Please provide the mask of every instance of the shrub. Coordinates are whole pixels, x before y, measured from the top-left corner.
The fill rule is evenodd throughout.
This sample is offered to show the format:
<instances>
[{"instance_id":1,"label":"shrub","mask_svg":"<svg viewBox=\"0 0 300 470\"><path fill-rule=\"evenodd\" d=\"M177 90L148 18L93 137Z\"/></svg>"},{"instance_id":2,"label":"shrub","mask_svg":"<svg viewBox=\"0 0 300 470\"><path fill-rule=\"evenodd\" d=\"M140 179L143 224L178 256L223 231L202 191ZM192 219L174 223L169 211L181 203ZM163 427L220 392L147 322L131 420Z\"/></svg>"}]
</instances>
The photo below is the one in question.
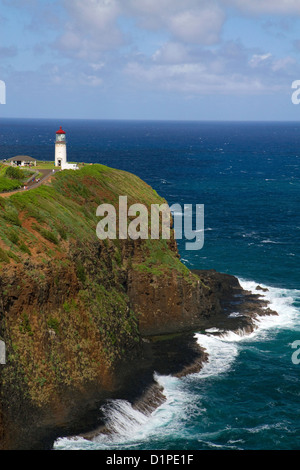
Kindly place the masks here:
<instances>
[{"instance_id":1,"label":"shrub","mask_svg":"<svg viewBox=\"0 0 300 470\"><path fill-rule=\"evenodd\" d=\"M63 240L67 240L67 233L64 227L60 226L59 227L58 225L57 230L60 236Z\"/></svg>"},{"instance_id":2,"label":"shrub","mask_svg":"<svg viewBox=\"0 0 300 470\"><path fill-rule=\"evenodd\" d=\"M86 280L86 276L84 266L82 264L78 263L76 267L77 275L78 279L84 284Z\"/></svg>"},{"instance_id":3,"label":"shrub","mask_svg":"<svg viewBox=\"0 0 300 470\"><path fill-rule=\"evenodd\" d=\"M31 327L29 318L27 314L23 314L22 316L23 318L22 322L20 326L20 331L23 333L28 333L31 337L33 334L32 329Z\"/></svg>"},{"instance_id":4,"label":"shrub","mask_svg":"<svg viewBox=\"0 0 300 470\"><path fill-rule=\"evenodd\" d=\"M26 254L31 255L31 251L30 250L24 242L22 241L19 246L20 250L25 253L28 253Z\"/></svg>"},{"instance_id":5,"label":"shrub","mask_svg":"<svg viewBox=\"0 0 300 470\"><path fill-rule=\"evenodd\" d=\"M5 173L5 176L11 179L22 180L24 177L23 171L20 169L19 168L10 166L11 167L8 167Z\"/></svg>"},{"instance_id":6,"label":"shrub","mask_svg":"<svg viewBox=\"0 0 300 470\"><path fill-rule=\"evenodd\" d=\"M10 261L9 257L6 251L1 248L0 249L0 262L5 262L9 263Z\"/></svg>"},{"instance_id":7,"label":"shrub","mask_svg":"<svg viewBox=\"0 0 300 470\"><path fill-rule=\"evenodd\" d=\"M63 308L66 313L70 313L71 309L71 305L66 301L65 303L64 301Z\"/></svg>"},{"instance_id":8,"label":"shrub","mask_svg":"<svg viewBox=\"0 0 300 470\"><path fill-rule=\"evenodd\" d=\"M21 226L21 223L19 218L17 212L11 209L8 209L3 215L4 219L16 226Z\"/></svg>"},{"instance_id":9,"label":"shrub","mask_svg":"<svg viewBox=\"0 0 300 470\"><path fill-rule=\"evenodd\" d=\"M19 242L19 238L18 234L14 231L13 230L8 234L8 238L12 243L17 245Z\"/></svg>"},{"instance_id":10,"label":"shrub","mask_svg":"<svg viewBox=\"0 0 300 470\"><path fill-rule=\"evenodd\" d=\"M21 187L21 182L18 180L12 180L6 177L0 177L0 192L11 191L18 189Z\"/></svg>"},{"instance_id":11,"label":"shrub","mask_svg":"<svg viewBox=\"0 0 300 470\"><path fill-rule=\"evenodd\" d=\"M50 317L47 323L49 328L52 329L57 335L59 332L59 320L56 318Z\"/></svg>"},{"instance_id":12,"label":"shrub","mask_svg":"<svg viewBox=\"0 0 300 470\"><path fill-rule=\"evenodd\" d=\"M43 237L52 243L56 245L60 244L59 243L57 237L51 231L44 229L40 229L40 232Z\"/></svg>"}]
</instances>

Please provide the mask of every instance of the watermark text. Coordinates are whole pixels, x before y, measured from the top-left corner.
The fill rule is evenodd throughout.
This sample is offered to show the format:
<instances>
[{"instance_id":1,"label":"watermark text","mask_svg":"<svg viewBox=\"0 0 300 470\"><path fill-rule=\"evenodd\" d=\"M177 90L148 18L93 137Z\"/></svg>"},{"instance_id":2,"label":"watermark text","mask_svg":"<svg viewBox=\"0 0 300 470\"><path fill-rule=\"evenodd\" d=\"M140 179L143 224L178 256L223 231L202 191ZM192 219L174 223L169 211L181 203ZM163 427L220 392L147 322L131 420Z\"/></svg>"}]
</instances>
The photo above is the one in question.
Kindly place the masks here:
<instances>
[{"instance_id":1,"label":"watermark text","mask_svg":"<svg viewBox=\"0 0 300 470\"><path fill-rule=\"evenodd\" d=\"M0 104L6 104L6 85L4 81L0 80Z\"/></svg>"},{"instance_id":2,"label":"watermark text","mask_svg":"<svg viewBox=\"0 0 300 470\"><path fill-rule=\"evenodd\" d=\"M291 347L296 350L292 355L292 362L293 364L298 365L300 364L300 340L297 340L292 343Z\"/></svg>"},{"instance_id":3,"label":"watermark text","mask_svg":"<svg viewBox=\"0 0 300 470\"><path fill-rule=\"evenodd\" d=\"M4 342L0 340L0 365L5 365L6 363L6 347Z\"/></svg>"},{"instance_id":4,"label":"watermark text","mask_svg":"<svg viewBox=\"0 0 300 470\"><path fill-rule=\"evenodd\" d=\"M191 204L184 204L183 209L180 204L174 204L170 206L167 204L152 204L150 214L147 206L143 204L137 203L128 207L127 196L120 196L118 212L112 204L102 204L97 208L96 215L102 218L98 224L96 231L98 238L102 240L109 239L113 240L117 238L124 240L129 238L133 240L142 239L146 240L148 239L157 240L160 238L167 240L171 239L171 229L174 228L174 238L177 240L186 239L186 250L199 250L203 248L204 244L204 204L196 204L195 207Z\"/></svg>"}]
</instances>

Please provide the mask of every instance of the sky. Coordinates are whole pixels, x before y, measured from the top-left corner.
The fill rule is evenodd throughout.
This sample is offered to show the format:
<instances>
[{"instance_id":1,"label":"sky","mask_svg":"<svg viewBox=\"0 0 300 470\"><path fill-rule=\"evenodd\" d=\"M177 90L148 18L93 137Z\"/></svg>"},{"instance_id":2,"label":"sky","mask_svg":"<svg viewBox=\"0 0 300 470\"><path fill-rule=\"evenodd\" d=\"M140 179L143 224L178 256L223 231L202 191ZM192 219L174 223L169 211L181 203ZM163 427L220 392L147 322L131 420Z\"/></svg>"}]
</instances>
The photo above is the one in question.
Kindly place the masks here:
<instances>
[{"instance_id":1,"label":"sky","mask_svg":"<svg viewBox=\"0 0 300 470\"><path fill-rule=\"evenodd\" d=\"M0 0L0 79L6 86L6 104L0 104L0 117L31 118L47 118L169 120L264 120L299 121L300 106L292 102L292 83L300 78L300 0Z\"/></svg>"}]
</instances>

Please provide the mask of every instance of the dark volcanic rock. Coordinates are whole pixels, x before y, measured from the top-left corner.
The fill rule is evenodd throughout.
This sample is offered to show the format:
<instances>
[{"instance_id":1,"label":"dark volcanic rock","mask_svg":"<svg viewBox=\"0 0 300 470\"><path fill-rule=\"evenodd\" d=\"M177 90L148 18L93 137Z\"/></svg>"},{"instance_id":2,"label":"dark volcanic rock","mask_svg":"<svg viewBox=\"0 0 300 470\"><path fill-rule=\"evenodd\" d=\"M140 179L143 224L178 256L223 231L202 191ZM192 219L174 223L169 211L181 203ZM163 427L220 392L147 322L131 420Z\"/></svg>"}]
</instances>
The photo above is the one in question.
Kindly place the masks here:
<instances>
[{"instance_id":1,"label":"dark volcanic rock","mask_svg":"<svg viewBox=\"0 0 300 470\"><path fill-rule=\"evenodd\" d=\"M125 363L120 374L120 383L127 383L126 387L118 391L117 397L129 401L133 407L148 415L165 400L163 389L155 382L153 374L170 375L180 377L199 372L209 357L205 350L197 343L194 331L187 333L152 336L145 337L143 341L143 352L137 361L131 364L130 368ZM265 315L278 315L268 308L268 302L258 294L254 294L242 288L237 278L231 275L219 273L214 270L198 270L192 272L199 277L201 282L199 288L203 289L203 284L208 287L211 298L211 303L214 307L204 315L199 312L199 306L195 305L195 308L198 312L199 330L217 329L215 334L222 334L231 331L241 334L251 333L256 328L255 319ZM101 433L110 433L114 431L104 422L92 432L81 435L87 439L92 439ZM132 367L135 372L132 376ZM172 324L169 331L172 332Z\"/></svg>"},{"instance_id":2,"label":"dark volcanic rock","mask_svg":"<svg viewBox=\"0 0 300 470\"><path fill-rule=\"evenodd\" d=\"M234 276L217 272L214 270L195 270L194 272L210 289L211 294L218 305L213 314L208 316L203 324L203 329L216 328L220 330L246 333L251 333L256 327L255 321L258 317L268 315L277 315L277 313L268 307L268 302L259 294L253 294L252 292L244 290L239 283L238 279Z\"/></svg>"},{"instance_id":3,"label":"dark volcanic rock","mask_svg":"<svg viewBox=\"0 0 300 470\"><path fill-rule=\"evenodd\" d=\"M163 388L156 382L155 375L172 375L179 378L189 374L195 373L200 371L203 365L208 359L208 355L198 344L194 335L185 333L176 335L155 337L144 339L142 353L138 360L122 365L118 371L120 387L115 395L112 395L109 400L103 401L100 413L98 411L98 424L93 431L90 430L86 433L81 433L80 436L91 440L100 434L109 434L113 432L109 420L109 413L113 406L113 399L124 400L132 404L133 408L138 410L147 416L165 401ZM108 419L108 423L104 418L102 413L103 409Z\"/></svg>"}]
</instances>

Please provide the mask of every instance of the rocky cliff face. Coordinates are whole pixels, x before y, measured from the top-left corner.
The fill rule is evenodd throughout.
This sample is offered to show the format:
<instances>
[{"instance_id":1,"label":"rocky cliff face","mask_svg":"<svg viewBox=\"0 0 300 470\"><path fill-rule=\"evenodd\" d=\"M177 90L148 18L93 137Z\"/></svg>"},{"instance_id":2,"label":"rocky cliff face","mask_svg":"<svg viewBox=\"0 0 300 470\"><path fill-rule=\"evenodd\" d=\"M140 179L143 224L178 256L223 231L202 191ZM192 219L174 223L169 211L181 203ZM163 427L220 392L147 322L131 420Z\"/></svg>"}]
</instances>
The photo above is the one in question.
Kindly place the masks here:
<instances>
[{"instance_id":1,"label":"rocky cliff face","mask_svg":"<svg viewBox=\"0 0 300 470\"><path fill-rule=\"evenodd\" d=\"M128 195L130 203L137 202L148 204L164 202L150 187L133 175L97 165L75 172L60 172L47 186L0 201L0 338L6 342L7 362L0 370L0 449L50 449L56 437L88 431L101 425L100 405L108 398L125 397L133 402L138 401L154 382L153 371L181 375L198 369L207 358L206 353L197 346L193 338L193 332L213 326L226 330L243 328L249 331L253 328L252 318L259 312L268 313L260 299L243 292L235 278L210 271L190 272L180 261L175 241L155 240L111 240L100 241L96 236L96 208L102 201L117 205L118 195ZM232 303L238 296L244 316L234 320L229 317ZM163 397L159 394L150 406L155 406Z\"/></svg>"}]
</instances>

